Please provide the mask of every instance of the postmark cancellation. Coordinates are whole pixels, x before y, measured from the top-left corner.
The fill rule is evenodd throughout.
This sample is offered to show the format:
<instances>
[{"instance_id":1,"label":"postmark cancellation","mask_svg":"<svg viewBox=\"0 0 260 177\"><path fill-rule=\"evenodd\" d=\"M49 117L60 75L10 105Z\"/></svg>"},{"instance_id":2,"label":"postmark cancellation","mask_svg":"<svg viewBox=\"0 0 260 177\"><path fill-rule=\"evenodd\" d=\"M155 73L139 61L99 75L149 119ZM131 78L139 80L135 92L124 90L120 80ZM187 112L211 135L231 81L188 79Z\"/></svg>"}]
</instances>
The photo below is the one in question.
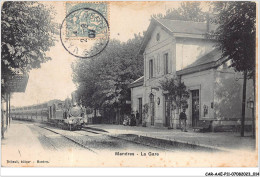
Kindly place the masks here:
<instances>
[{"instance_id":1,"label":"postmark cancellation","mask_svg":"<svg viewBox=\"0 0 260 177\"><path fill-rule=\"evenodd\" d=\"M108 43L109 39L109 8L108 3L104 2L66 2L65 5L66 16L62 23L60 31L60 38L62 43L64 47L68 52L74 56L81 58L89 58L94 56L100 53L105 48Z\"/></svg>"}]
</instances>

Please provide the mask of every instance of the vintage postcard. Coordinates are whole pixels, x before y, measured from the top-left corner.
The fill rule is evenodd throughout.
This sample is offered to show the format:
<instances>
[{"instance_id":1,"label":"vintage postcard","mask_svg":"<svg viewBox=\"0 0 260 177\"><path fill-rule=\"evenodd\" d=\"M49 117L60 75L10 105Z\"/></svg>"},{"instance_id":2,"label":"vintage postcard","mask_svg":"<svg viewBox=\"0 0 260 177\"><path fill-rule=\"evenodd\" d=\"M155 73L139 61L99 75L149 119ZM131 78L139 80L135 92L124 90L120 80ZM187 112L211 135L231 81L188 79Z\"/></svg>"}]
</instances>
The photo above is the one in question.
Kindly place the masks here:
<instances>
[{"instance_id":1,"label":"vintage postcard","mask_svg":"<svg viewBox=\"0 0 260 177\"><path fill-rule=\"evenodd\" d=\"M211 1L93 1L2 1L1 7L1 167L258 167L258 78L256 45L257 33L257 3L253 1L229 1L225 2ZM259 175L258 171L243 175ZM213 175L209 170L207 176Z\"/></svg>"}]
</instances>

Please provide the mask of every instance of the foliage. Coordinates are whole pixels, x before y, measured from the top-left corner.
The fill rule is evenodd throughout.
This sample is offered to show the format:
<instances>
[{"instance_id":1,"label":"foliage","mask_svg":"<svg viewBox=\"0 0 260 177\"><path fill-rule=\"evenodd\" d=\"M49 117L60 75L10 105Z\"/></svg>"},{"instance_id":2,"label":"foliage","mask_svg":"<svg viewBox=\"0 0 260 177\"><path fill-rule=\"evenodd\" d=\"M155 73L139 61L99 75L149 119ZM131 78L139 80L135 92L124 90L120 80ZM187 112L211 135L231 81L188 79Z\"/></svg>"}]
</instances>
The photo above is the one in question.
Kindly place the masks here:
<instances>
[{"instance_id":1,"label":"foliage","mask_svg":"<svg viewBox=\"0 0 260 177\"><path fill-rule=\"evenodd\" d=\"M93 113L93 109L89 107L86 107L86 114L92 114Z\"/></svg>"},{"instance_id":2,"label":"foliage","mask_svg":"<svg viewBox=\"0 0 260 177\"><path fill-rule=\"evenodd\" d=\"M149 107L148 103L147 103L143 105L143 111L142 111L144 115L148 113L149 109Z\"/></svg>"},{"instance_id":3,"label":"foliage","mask_svg":"<svg viewBox=\"0 0 260 177\"><path fill-rule=\"evenodd\" d=\"M229 76L229 77L220 76L218 79L219 80L215 87L215 100L214 106L216 117L221 118L236 118L241 116L241 106L242 94L241 96L242 90L241 83L234 80L234 78Z\"/></svg>"},{"instance_id":4,"label":"foliage","mask_svg":"<svg viewBox=\"0 0 260 177\"><path fill-rule=\"evenodd\" d=\"M146 127L147 119L148 118L149 104L147 103L143 105L142 116L142 120L143 118L142 122L142 126L145 127Z\"/></svg>"},{"instance_id":5,"label":"foliage","mask_svg":"<svg viewBox=\"0 0 260 177\"><path fill-rule=\"evenodd\" d=\"M214 11L217 15L212 20L220 26L217 29L210 37L215 38L218 42L218 47L223 51L222 56L231 59L232 63L231 66L237 71L247 71L249 78L254 78L255 74L256 50L256 3L248 1L246 2L242 1L240 2L236 1L232 2L233 1L223 2L213 2L214 6Z\"/></svg>"},{"instance_id":6,"label":"foliage","mask_svg":"<svg viewBox=\"0 0 260 177\"><path fill-rule=\"evenodd\" d=\"M73 80L77 86L77 91L80 98L84 106L88 106L94 108L99 108L106 107L107 109L120 108L122 112L131 111L131 108L126 104L126 100L130 100L130 90L128 87L129 84L138 78L143 75L143 61L142 56L138 56L138 51L143 37L139 35L135 35L133 39L129 40L125 43L115 40L110 41L108 45L104 51L90 60L79 60L72 65L73 73Z\"/></svg>"},{"instance_id":7,"label":"foliage","mask_svg":"<svg viewBox=\"0 0 260 177\"><path fill-rule=\"evenodd\" d=\"M54 12L52 8L47 7L41 3L35 2L31 2L27 1L21 2L7 1L3 3L1 14L1 57L2 57L1 61L2 79L1 85L2 89L2 95L7 91L5 83L10 75L14 74L17 70L23 72L27 72L34 68L39 68L41 63L45 62L51 59L45 55L45 52L49 50L50 47L54 45L55 40L55 34L58 34L58 25L55 23L53 21Z\"/></svg>"},{"instance_id":8,"label":"foliage","mask_svg":"<svg viewBox=\"0 0 260 177\"><path fill-rule=\"evenodd\" d=\"M185 107L187 106L187 100L189 97L189 93L186 89L184 82L181 82L179 78L175 76L171 78L165 78L165 79L160 81L160 85L163 91L167 92L168 95L170 100L174 102L178 108Z\"/></svg>"},{"instance_id":9,"label":"foliage","mask_svg":"<svg viewBox=\"0 0 260 177\"><path fill-rule=\"evenodd\" d=\"M180 7L176 9L175 8L171 9L169 9L166 11L166 15L158 14L152 16L155 18L159 18L175 20L189 21L202 22L206 21L206 13L202 11L201 7L200 6L200 2L195 2L195 1L193 2L182 2Z\"/></svg>"},{"instance_id":10,"label":"foliage","mask_svg":"<svg viewBox=\"0 0 260 177\"><path fill-rule=\"evenodd\" d=\"M222 56L232 60L232 64L231 65L236 71L245 73L244 74L242 105L241 130L241 136L244 136L244 129L246 93L246 78L253 78L254 96L255 94L255 86L256 48L256 2L244 1L235 1L233 2L229 1L227 2L215 2L213 3L215 7L214 10L217 14L213 20L220 25L219 26L216 31L212 34L210 36L218 41L218 45L217 45L222 52Z\"/></svg>"}]
</instances>

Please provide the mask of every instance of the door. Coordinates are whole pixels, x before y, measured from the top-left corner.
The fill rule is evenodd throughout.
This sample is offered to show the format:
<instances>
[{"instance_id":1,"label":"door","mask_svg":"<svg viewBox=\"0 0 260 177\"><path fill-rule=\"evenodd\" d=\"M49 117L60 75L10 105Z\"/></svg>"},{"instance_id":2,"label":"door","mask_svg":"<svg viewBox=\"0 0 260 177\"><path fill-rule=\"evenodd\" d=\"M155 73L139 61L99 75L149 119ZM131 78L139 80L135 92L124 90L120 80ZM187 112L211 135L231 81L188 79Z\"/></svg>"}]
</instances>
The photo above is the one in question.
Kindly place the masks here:
<instances>
[{"instance_id":1,"label":"door","mask_svg":"<svg viewBox=\"0 0 260 177\"><path fill-rule=\"evenodd\" d=\"M192 92L192 126L194 126L192 127L197 126L197 123L199 119L199 112L200 106L199 102L200 104L199 99L199 90L194 90L190 91Z\"/></svg>"},{"instance_id":2,"label":"door","mask_svg":"<svg viewBox=\"0 0 260 177\"><path fill-rule=\"evenodd\" d=\"M138 98L138 103L139 101L138 105L139 105L138 111L139 109L138 113L139 111L139 124L142 124L142 98Z\"/></svg>"},{"instance_id":3,"label":"door","mask_svg":"<svg viewBox=\"0 0 260 177\"><path fill-rule=\"evenodd\" d=\"M154 100L154 95L152 94L150 94L150 101L151 115L151 125L154 126L154 120L155 112L154 103L155 105Z\"/></svg>"},{"instance_id":4,"label":"door","mask_svg":"<svg viewBox=\"0 0 260 177\"><path fill-rule=\"evenodd\" d=\"M164 108L165 112L164 116L165 114L165 127L169 127L170 125L170 107L171 103L170 105L170 100L168 95L165 95L165 105L164 103L165 110Z\"/></svg>"}]
</instances>

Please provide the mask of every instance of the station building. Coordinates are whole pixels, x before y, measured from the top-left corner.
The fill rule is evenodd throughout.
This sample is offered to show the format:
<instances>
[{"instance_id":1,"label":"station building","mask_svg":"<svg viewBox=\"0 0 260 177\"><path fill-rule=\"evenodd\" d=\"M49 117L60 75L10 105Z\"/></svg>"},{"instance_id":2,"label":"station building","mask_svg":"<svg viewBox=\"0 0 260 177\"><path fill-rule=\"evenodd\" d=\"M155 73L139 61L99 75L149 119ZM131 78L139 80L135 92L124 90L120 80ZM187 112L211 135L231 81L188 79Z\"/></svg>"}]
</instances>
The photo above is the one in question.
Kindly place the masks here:
<instances>
[{"instance_id":1,"label":"station building","mask_svg":"<svg viewBox=\"0 0 260 177\"><path fill-rule=\"evenodd\" d=\"M139 54L143 54L144 64L144 76L130 84L131 92L131 106L133 111L138 111L143 117L144 105L148 106L147 116L141 120L146 122L146 126L179 128L179 109L173 109L166 93L160 88L160 81L166 78L179 77L186 86L189 93L188 103L188 107L186 111L188 127L193 127L197 125L198 121L205 120L211 122L213 130L217 130L219 127L223 128L238 125L241 118L243 77L241 73L235 72L230 66L231 62L229 59L221 57L221 51L215 48L216 41L206 38L206 33L216 29L216 26L208 23L162 19L152 19L143 40ZM246 98L254 98L253 91L253 84L252 80L247 80L247 93ZM245 125L250 125L252 122L252 117L251 110L246 108L246 118Z\"/></svg>"}]
</instances>

